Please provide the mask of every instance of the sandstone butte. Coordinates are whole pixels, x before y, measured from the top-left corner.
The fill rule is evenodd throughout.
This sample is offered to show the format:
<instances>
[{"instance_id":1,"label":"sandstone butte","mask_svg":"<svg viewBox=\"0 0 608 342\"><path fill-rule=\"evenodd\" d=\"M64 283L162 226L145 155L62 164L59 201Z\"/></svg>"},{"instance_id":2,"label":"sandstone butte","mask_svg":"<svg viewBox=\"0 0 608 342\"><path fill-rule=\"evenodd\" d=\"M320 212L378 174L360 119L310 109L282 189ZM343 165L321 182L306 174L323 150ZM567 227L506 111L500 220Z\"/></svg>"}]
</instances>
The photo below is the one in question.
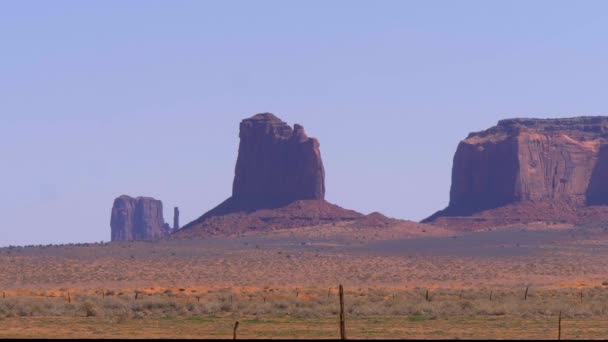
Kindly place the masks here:
<instances>
[{"instance_id":1,"label":"sandstone butte","mask_svg":"<svg viewBox=\"0 0 608 342\"><path fill-rule=\"evenodd\" d=\"M325 201L325 174L318 140L307 136L303 127L297 124L291 127L271 113L262 113L241 121L239 136L240 140L231 197L172 235L179 237L185 237L214 234L238 233L253 230L261 230L319 225L325 223L354 220L364 216L360 213L345 209Z\"/></svg>"},{"instance_id":2,"label":"sandstone butte","mask_svg":"<svg viewBox=\"0 0 608 342\"><path fill-rule=\"evenodd\" d=\"M502 120L495 126L483 131L471 133L458 146L453 161L449 206L421 222L461 229L470 229L538 221L580 224L608 219L608 140L608 117L597 116L556 119L512 119Z\"/></svg>"},{"instance_id":3,"label":"sandstone butte","mask_svg":"<svg viewBox=\"0 0 608 342\"><path fill-rule=\"evenodd\" d=\"M111 241L150 240L165 237L170 234L171 230L164 220L162 202L153 198L145 197L140 197L134 198L126 195L122 195L114 200L113 206L111 212Z\"/></svg>"}]
</instances>

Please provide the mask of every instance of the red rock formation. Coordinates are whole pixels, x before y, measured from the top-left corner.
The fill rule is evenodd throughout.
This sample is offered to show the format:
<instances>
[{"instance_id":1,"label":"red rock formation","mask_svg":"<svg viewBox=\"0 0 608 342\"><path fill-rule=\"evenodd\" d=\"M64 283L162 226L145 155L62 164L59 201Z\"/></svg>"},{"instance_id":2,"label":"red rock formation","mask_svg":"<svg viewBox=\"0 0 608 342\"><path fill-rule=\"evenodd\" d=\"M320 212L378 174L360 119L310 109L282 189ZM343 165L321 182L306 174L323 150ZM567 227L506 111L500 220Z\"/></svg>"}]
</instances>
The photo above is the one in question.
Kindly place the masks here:
<instances>
[{"instance_id":1,"label":"red rock formation","mask_svg":"<svg viewBox=\"0 0 608 342\"><path fill-rule=\"evenodd\" d=\"M353 219L362 215L353 211L346 210L324 201L325 190L323 165L318 140L307 136L303 127L297 124L292 128L271 113L261 113L242 121L240 125L240 142L231 197L196 220L188 224L177 232L177 236L191 236L203 234L236 232L248 229L273 229L308 225Z\"/></svg>"},{"instance_id":2,"label":"red rock formation","mask_svg":"<svg viewBox=\"0 0 608 342\"><path fill-rule=\"evenodd\" d=\"M292 128L271 113L261 113L242 121L240 125L240 143L233 184L232 196L221 204L207 213L203 217L222 215L235 212L250 212L261 209L281 207L298 200L323 200L325 192L324 177L324 170L319 147L319 142L314 138L307 137L303 127L297 124Z\"/></svg>"},{"instance_id":3,"label":"red rock formation","mask_svg":"<svg viewBox=\"0 0 608 342\"><path fill-rule=\"evenodd\" d=\"M496 224L497 220L503 223L537 220L560 220L573 223L580 222L588 206L608 204L608 127L608 117L579 117L563 119L512 119L499 121L498 125L487 130L470 134L465 140L460 142L454 157L449 206L423 221L432 222L441 217L459 217L472 215L492 221L486 225ZM511 209L491 210L505 206Z\"/></svg>"},{"instance_id":4,"label":"red rock formation","mask_svg":"<svg viewBox=\"0 0 608 342\"><path fill-rule=\"evenodd\" d=\"M251 202L252 206L261 201L268 204L284 204L297 200L316 199L323 200L325 195L324 178L324 171L319 148L319 144L316 139L307 137L303 127L297 124L292 128L271 113L262 113L242 121L240 125L240 144L233 185L233 197L245 202Z\"/></svg>"},{"instance_id":5,"label":"red rock formation","mask_svg":"<svg viewBox=\"0 0 608 342\"><path fill-rule=\"evenodd\" d=\"M407 222L417 224L414 222L401 220L390 218L378 212L373 212L348 224L349 227L361 229L378 229L390 227L400 223Z\"/></svg>"},{"instance_id":6,"label":"red rock formation","mask_svg":"<svg viewBox=\"0 0 608 342\"><path fill-rule=\"evenodd\" d=\"M174 211L173 226L172 230L176 231L180 228L179 225L179 209L178 207L174 207Z\"/></svg>"},{"instance_id":7,"label":"red rock formation","mask_svg":"<svg viewBox=\"0 0 608 342\"><path fill-rule=\"evenodd\" d=\"M165 236L169 233L165 224L163 217L163 213L162 202L153 198L143 197L133 198L129 196L123 195L114 200L111 216L111 241L118 241L143 240L160 238Z\"/></svg>"},{"instance_id":8,"label":"red rock formation","mask_svg":"<svg viewBox=\"0 0 608 342\"><path fill-rule=\"evenodd\" d=\"M312 226L343 221L354 221L365 216L355 211L348 210L322 200L298 200L280 208L262 209L249 212L245 211L235 212L220 215L206 216L191 223L173 234L174 237L183 238L218 235L232 235L255 231L268 231L285 228L292 228Z\"/></svg>"}]
</instances>

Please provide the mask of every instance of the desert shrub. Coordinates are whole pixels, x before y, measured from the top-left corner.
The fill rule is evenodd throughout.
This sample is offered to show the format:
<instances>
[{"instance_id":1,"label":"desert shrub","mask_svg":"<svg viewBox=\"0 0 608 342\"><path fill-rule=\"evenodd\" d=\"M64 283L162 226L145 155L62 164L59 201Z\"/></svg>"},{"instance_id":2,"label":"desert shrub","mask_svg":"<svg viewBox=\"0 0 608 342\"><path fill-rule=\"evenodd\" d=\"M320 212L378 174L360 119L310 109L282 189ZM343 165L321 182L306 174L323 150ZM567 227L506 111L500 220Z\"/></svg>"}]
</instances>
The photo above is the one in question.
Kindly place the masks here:
<instances>
[{"instance_id":1,"label":"desert shrub","mask_svg":"<svg viewBox=\"0 0 608 342\"><path fill-rule=\"evenodd\" d=\"M283 302L279 303L275 303L273 306L274 309L281 310L285 310L290 306L286 303Z\"/></svg>"},{"instance_id":2,"label":"desert shrub","mask_svg":"<svg viewBox=\"0 0 608 342\"><path fill-rule=\"evenodd\" d=\"M26 298L13 298L0 301L0 316L6 317L25 316L47 316L76 315L78 310L74 305L66 303L62 301L54 299L25 297Z\"/></svg>"},{"instance_id":3,"label":"desert shrub","mask_svg":"<svg viewBox=\"0 0 608 342\"><path fill-rule=\"evenodd\" d=\"M299 318L305 319L310 318L318 318L322 316L318 311L311 308L302 308L300 309L295 311L293 314L294 317Z\"/></svg>"},{"instance_id":4,"label":"desert shrub","mask_svg":"<svg viewBox=\"0 0 608 342\"><path fill-rule=\"evenodd\" d=\"M90 317L99 316L101 312L99 306L94 302L90 300L85 300L87 301L82 302L82 310L84 310L86 317Z\"/></svg>"},{"instance_id":5,"label":"desert shrub","mask_svg":"<svg viewBox=\"0 0 608 342\"><path fill-rule=\"evenodd\" d=\"M0 300L0 317L35 316L56 316L103 317L117 323L123 322L129 318L138 319L149 317L233 316L234 317L247 316L263 317L288 315L302 319L311 318L334 317L338 315L338 298L335 291L329 294L326 288L318 290L300 290L300 296L296 299L293 290L260 290L238 295L227 289L218 290L205 295L199 302L194 298L183 295L170 297L162 293L141 297L135 301L134 296L105 296L73 293L71 304L63 297L49 297L33 296L13 297ZM425 319L473 316L555 317L561 311L564 318L608 317L608 291L603 288L584 289L582 301L578 290L553 290L531 289L527 300L523 300L524 289L500 289L492 291L492 300L488 299L491 289L471 289L467 290L435 289L430 294L432 301L426 301L424 297L425 289L403 290L369 289L346 291L345 302L348 317L388 316L421 317Z\"/></svg>"}]
</instances>

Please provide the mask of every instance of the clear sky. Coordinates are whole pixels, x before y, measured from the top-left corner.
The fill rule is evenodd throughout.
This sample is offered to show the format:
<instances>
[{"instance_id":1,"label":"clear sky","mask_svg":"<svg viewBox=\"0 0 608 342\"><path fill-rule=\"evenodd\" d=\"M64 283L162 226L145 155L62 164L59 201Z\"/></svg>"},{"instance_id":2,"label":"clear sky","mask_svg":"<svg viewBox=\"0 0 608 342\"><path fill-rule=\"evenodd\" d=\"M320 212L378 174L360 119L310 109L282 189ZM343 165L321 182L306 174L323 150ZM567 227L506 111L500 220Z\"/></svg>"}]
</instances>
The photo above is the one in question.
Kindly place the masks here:
<instances>
[{"instance_id":1,"label":"clear sky","mask_svg":"<svg viewBox=\"0 0 608 342\"><path fill-rule=\"evenodd\" d=\"M562 117L608 113L608 1L311 1L175 1L58 1L3 0L0 5L0 246L32 244L109 241L112 199L122 194L150 196L163 200L166 222L172 222L172 206L180 206L182 224L194 219L230 195L237 153L239 121L260 112L273 112L289 124L301 123L309 135L319 138L326 172L327 200L364 213L379 211L391 217L419 220L448 205L452 157L458 144L469 132L484 129L510 117Z\"/></svg>"}]
</instances>

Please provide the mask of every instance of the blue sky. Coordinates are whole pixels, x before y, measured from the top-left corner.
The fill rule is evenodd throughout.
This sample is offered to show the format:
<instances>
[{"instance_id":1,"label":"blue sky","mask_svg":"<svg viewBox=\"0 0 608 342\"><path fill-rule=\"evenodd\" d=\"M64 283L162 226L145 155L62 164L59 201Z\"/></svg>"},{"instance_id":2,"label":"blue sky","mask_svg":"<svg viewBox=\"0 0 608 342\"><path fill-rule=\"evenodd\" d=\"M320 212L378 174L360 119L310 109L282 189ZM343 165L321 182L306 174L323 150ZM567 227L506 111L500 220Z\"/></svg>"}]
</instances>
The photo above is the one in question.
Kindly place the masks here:
<instances>
[{"instance_id":1,"label":"blue sky","mask_svg":"<svg viewBox=\"0 0 608 342\"><path fill-rule=\"evenodd\" d=\"M122 194L152 196L164 201L166 221L170 222L173 205L181 208L182 224L201 215L230 195L238 146L238 121L260 112L273 112L289 124L300 123L319 140L326 170L327 200L366 213L377 211L396 218L420 220L447 205L452 159L457 143L470 132L488 128L501 119L515 117L560 117L606 114L608 87L608 1L109 1L17 1L0 1L0 218L0 245L109 241L112 199Z\"/></svg>"}]
</instances>

